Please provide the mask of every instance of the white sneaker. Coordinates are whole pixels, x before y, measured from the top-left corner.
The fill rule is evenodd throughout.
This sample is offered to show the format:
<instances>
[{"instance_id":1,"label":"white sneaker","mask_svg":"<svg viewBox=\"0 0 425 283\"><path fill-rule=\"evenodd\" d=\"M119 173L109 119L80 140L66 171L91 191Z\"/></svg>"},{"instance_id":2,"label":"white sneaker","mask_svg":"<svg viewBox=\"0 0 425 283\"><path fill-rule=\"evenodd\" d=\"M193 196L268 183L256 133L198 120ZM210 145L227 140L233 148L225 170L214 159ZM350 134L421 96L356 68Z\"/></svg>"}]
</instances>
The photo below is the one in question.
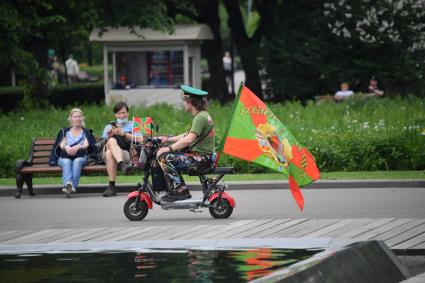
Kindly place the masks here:
<instances>
[{"instance_id":1,"label":"white sneaker","mask_svg":"<svg viewBox=\"0 0 425 283\"><path fill-rule=\"evenodd\" d=\"M65 187L63 191L64 191L68 198L70 198L73 191L75 191L75 189L73 187L72 183L68 181L67 183L66 181Z\"/></svg>"}]
</instances>

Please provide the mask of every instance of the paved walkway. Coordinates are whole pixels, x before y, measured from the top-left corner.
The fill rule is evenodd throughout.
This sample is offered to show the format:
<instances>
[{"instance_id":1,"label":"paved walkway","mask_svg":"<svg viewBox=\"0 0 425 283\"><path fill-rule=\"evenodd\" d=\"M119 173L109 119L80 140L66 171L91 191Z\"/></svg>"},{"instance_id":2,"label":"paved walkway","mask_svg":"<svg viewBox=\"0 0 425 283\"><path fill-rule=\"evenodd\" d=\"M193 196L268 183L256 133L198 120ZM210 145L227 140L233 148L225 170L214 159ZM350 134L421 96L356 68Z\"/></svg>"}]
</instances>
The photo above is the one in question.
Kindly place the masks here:
<instances>
[{"instance_id":1,"label":"paved walkway","mask_svg":"<svg viewBox=\"0 0 425 283\"><path fill-rule=\"evenodd\" d=\"M6 231L0 232L0 250L16 249L13 247L6 247L10 245L81 243L107 243L137 241L172 240L211 240L248 239L279 239L290 238L303 239L309 242L313 239L327 243L332 240L347 242L373 240L382 240L393 250L405 251L413 253L425 249L425 219L399 219L393 218L371 219L317 219L300 218L296 219L270 219L233 221L227 224L219 225L165 225L158 226L152 225L146 226L141 222L134 222L134 227L104 227L72 229L55 229L12 231Z\"/></svg>"},{"instance_id":2,"label":"paved walkway","mask_svg":"<svg viewBox=\"0 0 425 283\"><path fill-rule=\"evenodd\" d=\"M181 90L177 87L176 89L162 88L145 88L139 89L117 90L110 90L111 99L118 101L122 100L126 102L129 106L138 105L143 105L147 107L151 106L155 104L159 104L164 103L169 104L177 108L182 108L183 106L181 99ZM237 93L240 83L245 81L245 75L244 71L240 70L235 70L234 77L234 92Z\"/></svg>"},{"instance_id":3,"label":"paved walkway","mask_svg":"<svg viewBox=\"0 0 425 283\"><path fill-rule=\"evenodd\" d=\"M0 253L44 252L62 250L108 250L112 249L123 250L129 249L138 250L145 248L206 248L247 247L266 246L279 248L325 248L343 245L354 242L370 240L383 240L388 247L400 254L425 256L425 219L419 218L358 218L336 219L312 218L283 218L281 219L231 220L223 224L205 225L195 225L185 224L173 225L147 224L143 221L134 223L133 227L111 227L40 229L5 231L0 231ZM319 181L314 184L316 189L333 188L358 188L407 187L425 188L425 180L356 180L354 181ZM276 183L288 184L281 181L246 182L235 182L231 184L232 190L238 189L261 188L269 189L276 188ZM59 193L57 186L36 186L35 190L37 194ZM12 197L15 191L15 186L1 186L0 195L7 197ZM93 190L102 190L104 185L86 185ZM128 184L128 190L134 189L134 184Z\"/></svg>"},{"instance_id":4,"label":"paved walkway","mask_svg":"<svg viewBox=\"0 0 425 283\"><path fill-rule=\"evenodd\" d=\"M319 180L313 183L308 186L309 189L326 189L337 188L341 189L348 188L352 189L353 188L397 188L401 187L410 188L425 188L425 180L417 179L408 180L404 179L394 179L390 180L386 179L377 179L373 180ZM225 181L222 182L229 185L232 190L260 189L288 189L288 182L284 180L256 181L243 182L239 181ZM34 185L34 192L39 195L50 194L61 194L61 184L56 185ZM81 185L81 192L86 193L100 193L106 188L106 184L92 184L90 185ZM13 196L16 192L16 186L0 186L0 196ZM118 184L117 186L120 192L130 192L134 190L136 183L128 183L126 184ZM188 184L192 190L202 190L198 182ZM23 196L27 195L28 191L24 185Z\"/></svg>"},{"instance_id":5,"label":"paved walkway","mask_svg":"<svg viewBox=\"0 0 425 283\"><path fill-rule=\"evenodd\" d=\"M292 238L337 239L350 241L383 240L391 249L412 252L425 251L425 219L398 218L377 218L325 219L299 218L295 219L275 219L232 221L228 224L219 225L197 225L145 226L143 221L134 223L134 227L95 227L91 229L58 229L11 231L0 231L0 245L17 245L38 244L112 242L167 240L194 240L247 239ZM320 180L309 186L316 189L337 188L377 188L396 187L425 188L425 180ZM287 181L272 181L228 182L232 190L245 189L269 189L287 187ZM55 194L61 193L57 186L44 186L35 187L36 194ZM0 195L12 197L16 190L15 186L0 186ZM85 185L83 193L100 192L104 189L104 185ZM134 183L121 186L120 191L134 191ZM195 186L190 189L200 189Z\"/></svg>"},{"instance_id":6,"label":"paved walkway","mask_svg":"<svg viewBox=\"0 0 425 283\"><path fill-rule=\"evenodd\" d=\"M183 106L181 99L181 90L178 88L174 89L154 88L146 88L144 89L114 90L111 90L110 94L112 99L115 101L119 101L121 100L125 101L128 105L132 106L137 105L135 106L143 105L149 107L155 104L169 104L177 108L182 108Z\"/></svg>"}]
</instances>

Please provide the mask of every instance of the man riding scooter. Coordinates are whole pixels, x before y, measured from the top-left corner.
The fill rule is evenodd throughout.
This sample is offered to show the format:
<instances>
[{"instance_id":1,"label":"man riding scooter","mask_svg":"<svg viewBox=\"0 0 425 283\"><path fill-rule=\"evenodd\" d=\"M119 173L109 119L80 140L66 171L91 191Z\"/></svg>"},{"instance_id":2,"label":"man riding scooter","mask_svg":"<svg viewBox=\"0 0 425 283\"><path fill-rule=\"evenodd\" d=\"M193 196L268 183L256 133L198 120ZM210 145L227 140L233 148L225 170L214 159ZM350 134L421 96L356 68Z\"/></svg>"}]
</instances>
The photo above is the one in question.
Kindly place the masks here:
<instances>
[{"instance_id":1,"label":"man riding scooter","mask_svg":"<svg viewBox=\"0 0 425 283\"><path fill-rule=\"evenodd\" d=\"M160 148L157 153L157 158L160 165L164 172L169 184L169 189L165 196L161 197L161 201L172 202L191 198L191 195L180 175L181 173L194 172L201 172L212 166L212 156L214 152L214 142L215 134L213 121L207 111L208 105L206 98L208 92L188 86L182 85L184 106L185 110L193 116L191 127L189 131L180 135L171 137L161 137L162 142L171 144L167 147Z\"/></svg>"}]
</instances>

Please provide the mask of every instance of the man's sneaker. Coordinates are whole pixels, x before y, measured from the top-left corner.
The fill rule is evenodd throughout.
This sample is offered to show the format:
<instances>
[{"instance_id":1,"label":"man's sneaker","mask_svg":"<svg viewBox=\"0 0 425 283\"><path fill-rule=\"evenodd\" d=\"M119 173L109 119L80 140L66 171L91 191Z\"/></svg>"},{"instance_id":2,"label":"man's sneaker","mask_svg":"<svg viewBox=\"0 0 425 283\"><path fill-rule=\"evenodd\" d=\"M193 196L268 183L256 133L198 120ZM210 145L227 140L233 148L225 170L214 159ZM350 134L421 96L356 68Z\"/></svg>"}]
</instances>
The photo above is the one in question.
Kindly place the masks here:
<instances>
[{"instance_id":1,"label":"man's sneaker","mask_svg":"<svg viewBox=\"0 0 425 283\"><path fill-rule=\"evenodd\" d=\"M172 202L176 200L174 197L175 192L173 191L168 191L165 195L161 197L161 201L170 202Z\"/></svg>"},{"instance_id":2,"label":"man's sneaker","mask_svg":"<svg viewBox=\"0 0 425 283\"><path fill-rule=\"evenodd\" d=\"M132 167L133 166L129 163L122 161L121 160L118 164L118 167L121 171L123 173L127 176L130 171Z\"/></svg>"},{"instance_id":3,"label":"man's sneaker","mask_svg":"<svg viewBox=\"0 0 425 283\"><path fill-rule=\"evenodd\" d=\"M116 196L116 191L114 186L110 185L108 185L108 188L104 191L103 196L103 197L107 197Z\"/></svg>"},{"instance_id":4,"label":"man's sneaker","mask_svg":"<svg viewBox=\"0 0 425 283\"><path fill-rule=\"evenodd\" d=\"M186 189L180 192L176 192L175 198L178 200L182 200L189 199L192 197L189 191L189 190Z\"/></svg>"},{"instance_id":5,"label":"man's sneaker","mask_svg":"<svg viewBox=\"0 0 425 283\"><path fill-rule=\"evenodd\" d=\"M165 196L161 197L161 201L170 202L178 201L181 200L189 199L191 198L191 194L190 193L187 189L180 192L176 191L172 191L168 192L167 193Z\"/></svg>"},{"instance_id":6,"label":"man's sneaker","mask_svg":"<svg viewBox=\"0 0 425 283\"><path fill-rule=\"evenodd\" d=\"M71 182L67 181L69 182L66 182L65 186L62 190L66 195L69 199L70 198L72 193L76 191L75 190Z\"/></svg>"}]
</instances>

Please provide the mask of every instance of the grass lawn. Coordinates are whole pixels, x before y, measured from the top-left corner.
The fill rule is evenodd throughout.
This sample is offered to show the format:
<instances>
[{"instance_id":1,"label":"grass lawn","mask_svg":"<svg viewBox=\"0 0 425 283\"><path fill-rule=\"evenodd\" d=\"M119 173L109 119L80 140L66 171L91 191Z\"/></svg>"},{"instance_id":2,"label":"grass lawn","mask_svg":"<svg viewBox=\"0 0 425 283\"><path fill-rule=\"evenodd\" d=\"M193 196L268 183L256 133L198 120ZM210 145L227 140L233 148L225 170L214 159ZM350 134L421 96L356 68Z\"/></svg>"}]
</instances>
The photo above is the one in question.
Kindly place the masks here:
<instances>
[{"instance_id":1,"label":"grass lawn","mask_svg":"<svg viewBox=\"0 0 425 283\"><path fill-rule=\"evenodd\" d=\"M337 104L333 103L316 104L310 101L305 105L299 102L288 102L269 105L274 114L287 126L299 143L307 147L315 158L318 166L326 172L345 171L360 171L425 170L425 153L424 149L425 132L425 98L409 97L400 98L388 98L364 100L360 99ZM61 127L65 126L69 108L51 108L45 109L34 109L11 111L7 113L0 113L0 127L5 134L0 136L0 174L0 176L7 178L15 178L15 160L28 158L28 151L33 137L55 137ZM181 108L177 109L165 104L148 107L132 107L130 119L133 115L141 117L151 116L160 127L159 135L173 135L185 132L190 128L192 118ZM214 101L210 104L209 111L214 120L216 135L216 149L219 149L227 127L233 114L232 109L233 105L229 103L224 105ZM96 136L100 136L106 123L113 118L111 106L88 105L83 107L88 128L93 129ZM220 160L221 165L237 167L240 173L272 172L260 170L258 165L223 154ZM361 172L360 176L366 175L369 179L369 173ZM378 178L382 178L381 173L377 173ZM342 177L351 179L351 175ZM329 177L324 174L324 178L335 178Z\"/></svg>"},{"instance_id":2,"label":"grass lawn","mask_svg":"<svg viewBox=\"0 0 425 283\"><path fill-rule=\"evenodd\" d=\"M425 171L359 171L357 172L328 172L321 173L321 180L339 180L372 179L425 179ZM283 174L235 174L233 175L228 175L223 178L224 181L238 181L273 180L288 180ZM98 184L107 183L107 176L82 176L79 184ZM33 182L34 185L47 184L57 184L62 182L60 176L51 177L34 177ZM117 183L136 183L141 181L141 177L135 175L133 176L118 176ZM0 185L4 185L11 186L15 185L15 178L0 178ZM187 182L197 182L199 178L186 176L184 177Z\"/></svg>"}]
</instances>

